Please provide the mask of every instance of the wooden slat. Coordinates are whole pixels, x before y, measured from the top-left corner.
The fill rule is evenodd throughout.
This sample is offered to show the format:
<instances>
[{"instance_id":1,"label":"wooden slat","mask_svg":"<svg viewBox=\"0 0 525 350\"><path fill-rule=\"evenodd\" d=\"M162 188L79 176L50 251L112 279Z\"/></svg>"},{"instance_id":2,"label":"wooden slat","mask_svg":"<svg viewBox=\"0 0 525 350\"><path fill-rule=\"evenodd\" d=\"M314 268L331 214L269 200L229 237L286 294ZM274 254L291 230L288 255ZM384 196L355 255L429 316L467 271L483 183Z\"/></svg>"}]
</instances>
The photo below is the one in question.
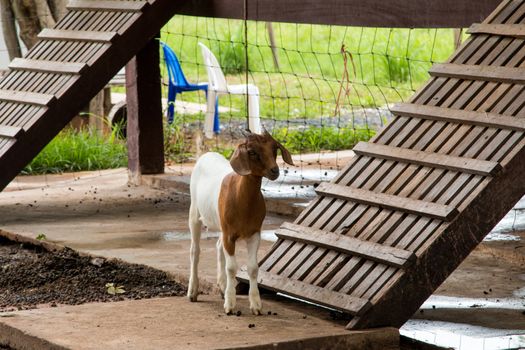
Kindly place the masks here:
<instances>
[{"instance_id":1,"label":"wooden slat","mask_svg":"<svg viewBox=\"0 0 525 350\"><path fill-rule=\"evenodd\" d=\"M25 70L39 72L53 73L74 74L81 74L89 66L85 63L63 62L20 58L16 58L9 64L9 68L15 70Z\"/></svg>"},{"instance_id":2,"label":"wooden slat","mask_svg":"<svg viewBox=\"0 0 525 350\"><path fill-rule=\"evenodd\" d=\"M430 75L436 77L458 78L459 79L471 80L492 81L502 83L521 84L525 84L525 69L520 68L497 66L474 65L447 63L433 65L429 71Z\"/></svg>"},{"instance_id":3,"label":"wooden slat","mask_svg":"<svg viewBox=\"0 0 525 350\"><path fill-rule=\"evenodd\" d=\"M416 260L416 255L412 252L367 241L327 231L319 230L314 228L288 223L284 223L276 233L277 237L313 245L337 251L354 256L358 256L384 264L401 268Z\"/></svg>"},{"instance_id":4,"label":"wooden slat","mask_svg":"<svg viewBox=\"0 0 525 350\"><path fill-rule=\"evenodd\" d=\"M138 12L143 10L143 8L150 4L146 1L129 1L107 0L70 0L67 5L67 9L74 10L102 11L108 11L131 12Z\"/></svg>"},{"instance_id":5,"label":"wooden slat","mask_svg":"<svg viewBox=\"0 0 525 350\"><path fill-rule=\"evenodd\" d=\"M449 206L402 197L355 188L345 186L332 183L322 183L316 188L316 192L320 195L338 198L383 208L405 212L418 215L426 216L442 220L449 221L453 219L458 213L457 209Z\"/></svg>"},{"instance_id":6,"label":"wooden slat","mask_svg":"<svg viewBox=\"0 0 525 350\"><path fill-rule=\"evenodd\" d=\"M468 30L468 34L487 34L503 36L508 36L517 38L521 39L525 38L525 25L521 24L486 24L474 23Z\"/></svg>"},{"instance_id":7,"label":"wooden slat","mask_svg":"<svg viewBox=\"0 0 525 350\"><path fill-rule=\"evenodd\" d=\"M3 101L11 102L28 104L40 106L48 106L55 100L55 96L53 95L37 93L21 91L5 90L0 90L0 100Z\"/></svg>"},{"instance_id":8,"label":"wooden slat","mask_svg":"<svg viewBox=\"0 0 525 350\"><path fill-rule=\"evenodd\" d=\"M114 32L88 31L71 30L53 29L46 28L38 34L39 39L52 40L82 41L91 42L96 42L109 43L113 41L118 35L118 33Z\"/></svg>"},{"instance_id":9,"label":"wooden slat","mask_svg":"<svg viewBox=\"0 0 525 350\"><path fill-rule=\"evenodd\" d=\"M518 118L500 114L456 109L406 103L399 103L390 108L391 113L399 116L414 117L423 119L482 126L491 128L517 130L522 132L525 131L525 119Z\"/></svg>"},{"instance_id":10,"label":"wooden slat","mask_svg":"<svg viewBox=\"0 0 525 350\"><path fill-rule=\"evenodd\" d=\"M450 156L445 154L421 151L366 142L360 142L352 148L356 154L378 158L410 163L434 168L438 168L486 176L491 176L501 169L501 166L496 162L480 160L470 158Z\"/></svg>"},{"instance_id":11,"label":"wooden slat","mask_svg":"<svg viewBox=\"0 0 525 350\"><path fill-rule=\"evenodd\" d=\"M259 270L258 275L258 284L267 289L287 294L291 296L310 301L320 305L330 307L355 315L359 315L365 312L372 306L368 300L354 297L312 285L296 280L284 277L271 273L265 271ZM241 271L237 274L237 278L245 282L250 281L246 271Z\"/></svg>"},{"instance_id":12,"label":"wooden slat","mask_svg":"<svg viewBox=\"0 0 525 350\"><path fill-rule=\"evenodd\" d=\"M24 133L24 129L20 127L7 126L3 125L5 126L0 125L0 137L11 138L17 139L15 138L17 138Z\"/></svg>"}]
</instances>

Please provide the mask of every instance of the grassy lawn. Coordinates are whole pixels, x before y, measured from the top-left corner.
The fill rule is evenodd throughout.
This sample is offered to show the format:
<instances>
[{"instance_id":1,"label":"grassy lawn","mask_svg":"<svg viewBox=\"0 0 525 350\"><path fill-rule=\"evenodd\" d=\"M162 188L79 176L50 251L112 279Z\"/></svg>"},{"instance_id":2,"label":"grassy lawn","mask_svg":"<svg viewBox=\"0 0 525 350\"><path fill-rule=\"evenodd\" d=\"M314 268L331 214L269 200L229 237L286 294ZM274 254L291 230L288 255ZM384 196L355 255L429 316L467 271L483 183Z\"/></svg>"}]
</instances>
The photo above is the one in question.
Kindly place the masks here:
<instances>
[{"instance_id":1,"label":"grassy lawn","mask_svg":"<svg viewBox=\"0 0 525 350\"><path fill-rule=\"evenodd\" d=\"M428 79L427 71L433 62L443 62L453 51L453 31L449 29L409 29L371 28L273 23L280 68L274 66L265 22L248 22L248 61L250 82L258 86L261 93L261 117L282 120L294 118L317 118L323 116L333 116L344 70L343 56L340 52L342 43L352 55L355 63L357 76L353 75L350 61L348 67L351 83L350 95L341 102L342 106L363 108L384 106L389 103L405 100ZM207 75L203 66L197 42L201 41L213 51L218 58L230 84L245 83L244 21L176 16L163 28L161 39L169 44L177 54L188 79L193 82L207 81ZM233 107L233 117L244 116L245 103L242 97L221 97L221 105ZM184 93L182 99L187 101L204 103L204 95L200 93Z\"/></svg>"}]
</instances>

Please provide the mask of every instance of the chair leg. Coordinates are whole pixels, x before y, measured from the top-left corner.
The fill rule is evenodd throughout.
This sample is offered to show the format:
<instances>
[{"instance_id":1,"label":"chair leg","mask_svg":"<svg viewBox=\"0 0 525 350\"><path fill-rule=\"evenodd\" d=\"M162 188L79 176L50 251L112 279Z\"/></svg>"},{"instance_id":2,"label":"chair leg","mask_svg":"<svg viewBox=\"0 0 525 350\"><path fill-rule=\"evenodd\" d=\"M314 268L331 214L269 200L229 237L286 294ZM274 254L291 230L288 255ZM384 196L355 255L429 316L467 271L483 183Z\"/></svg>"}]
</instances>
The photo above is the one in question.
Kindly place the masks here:
<instances>
[{"instance_id":1,"label":"chair leg","mask_svg":"<svg viewBox=\"0 0 525 350\"><path fill-rule=\"evenodd\" d=\"M214 121L213 130L215 134L219 134L220 132L220 123L219 118L218 103L219 97L217 94L216 98L215 109L214 117Z\"/></svg>"},{"instance_id":2,"label":"chair leg","mask_svg":"<svg viewBox=\"0 0 525 350\"><path fill-rule=\"evenodd\" d=\"M170 85L168 89L168 96L167 119L169 124L173 123L174 117L175 107L175 103L177 91L174 86Z\"/></svg>"},{"instance_id":3,"label":"chair leg","mask_svg":"<svg viewBox=\"0 0 525 350\"><path fill-rule=\"evenodd\" d=\"M259 114L259 96L254 94L250 94L249 96L248 94L248 118L249 116L248 124L251 131L255 133L260 134L262 130L261 131L261 126Z\"/></svg>"},{"instance_id":4,"label":"chair leg","mask_svg":"<svg viewBox=\"0 0 525 350\"><path fill-rule=\"evenodd\" d=\"M204 133L207 138L212 138L214 134L213 133L215 110L217 103L217 92L211 89L208 89L207 100L207 107L205 119L204 124Z\"/></svg>"}]
</instances>

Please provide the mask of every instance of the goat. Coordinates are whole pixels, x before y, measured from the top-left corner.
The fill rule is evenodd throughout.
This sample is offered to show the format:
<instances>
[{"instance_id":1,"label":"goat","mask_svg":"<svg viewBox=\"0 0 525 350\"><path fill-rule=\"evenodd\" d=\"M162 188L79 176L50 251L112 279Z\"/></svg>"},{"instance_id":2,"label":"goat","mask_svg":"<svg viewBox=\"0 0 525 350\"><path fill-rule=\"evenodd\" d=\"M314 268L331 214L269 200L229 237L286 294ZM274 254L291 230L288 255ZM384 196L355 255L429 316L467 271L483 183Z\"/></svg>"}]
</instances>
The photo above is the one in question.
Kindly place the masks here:
<instances>
[{"instance_id":1,"label":"goat","mask_svg":"<svg viewBox=\"0 0 525 350\"><path fill-rule=\"evenodd\" d=\"M265 201L260 190L262 177L275 181L279 176L279 168L276 162L277 150L281 150L283 160L288 164L294 165L289 152L265 130L262 135L247 132L243 143L239 144L229 162L220 154L211 152L200 156L192 173L190 182L191 202L189 213L189 225L191 233L190 259L191 263L188 297L192 302L197 301L198 289L198 267L200 248L200 239L202 224L211 230L222 232L217 242L217 283L224 297L224 309L226 314L232 313L236 303L236 281L237 265L235 257L236 242L241 239L246 240L248 255L249 294L250 308L253 314L259 315L263 312L257 282L258 267L257 252L260 242L261 227L266 214Z\"/></svg>"}]
</instances>

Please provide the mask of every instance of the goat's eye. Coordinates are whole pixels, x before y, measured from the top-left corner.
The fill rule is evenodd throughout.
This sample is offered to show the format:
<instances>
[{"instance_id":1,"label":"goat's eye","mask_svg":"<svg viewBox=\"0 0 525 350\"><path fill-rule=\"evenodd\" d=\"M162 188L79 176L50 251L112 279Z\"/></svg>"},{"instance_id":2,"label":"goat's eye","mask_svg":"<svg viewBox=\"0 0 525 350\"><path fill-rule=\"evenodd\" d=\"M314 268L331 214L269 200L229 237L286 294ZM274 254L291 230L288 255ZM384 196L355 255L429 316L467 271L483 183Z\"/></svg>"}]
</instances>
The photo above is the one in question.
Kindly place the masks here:
<instances>
[{"instance_id":1,"label":"goat's eye","mask_svg":"<svg viewBox=\"0 0 525 350\"><path fill-rule=\"evenodd\" d=\"M249 150L248 153L249 156L253 158L257 157L257 153L255 151L251 150Z\"/></svg>"}]
</instances>

